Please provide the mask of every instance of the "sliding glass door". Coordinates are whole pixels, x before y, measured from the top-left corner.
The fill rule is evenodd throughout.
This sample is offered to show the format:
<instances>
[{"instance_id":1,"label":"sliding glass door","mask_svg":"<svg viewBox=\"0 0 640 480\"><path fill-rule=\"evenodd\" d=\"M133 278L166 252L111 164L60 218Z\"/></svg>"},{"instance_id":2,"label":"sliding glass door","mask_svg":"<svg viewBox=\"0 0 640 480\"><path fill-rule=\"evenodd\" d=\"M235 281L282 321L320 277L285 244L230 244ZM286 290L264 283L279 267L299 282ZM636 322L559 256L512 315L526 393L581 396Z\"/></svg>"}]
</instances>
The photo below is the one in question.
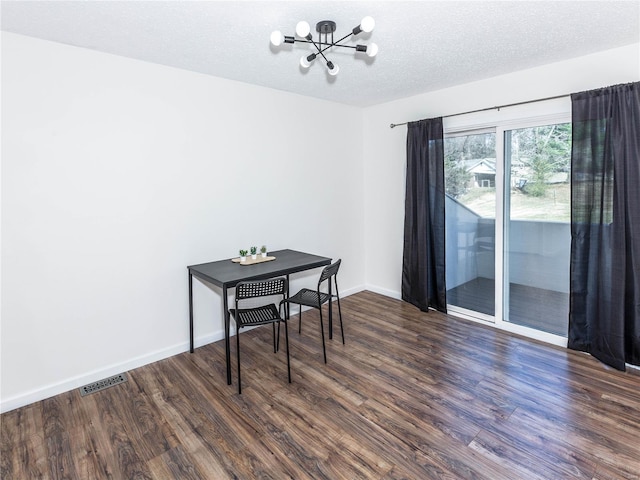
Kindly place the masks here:
<instances>
[{"instance_id":1,"label":"sliding glass door","mask_svg":"<svg viewBox=\"0 0 640 480\"><path fill-rule=\"evenodd\" d=\"M569 300L570 216L570 182L571 124L566 123L509 130L504 133L505 171L504 294L504 306L503 317L505 321L562 336L567 336Z\"/></svg>"},{"instance_id":2,"label":"sliding glass door","mask_svg":"<svg viewBox=\"0 0 640 480\"><path fill-rule=\"evenodd\" d=\"M447 302L451 311L500 324L513 330L529 329L562 337L567 337L568 310L570 235L570 171L571 123L540 124L531 126L523 123L521 128L505 128L498 125L493 129L448 135L445 140Z\"/></svg>"},{"instance_id":3,"label":"sliding glass door","mask_svg":"<svg viewBox=\"0 0 640 480\"><path fill-rule=\"evenodd\" d=\"M496 197L496 135L494 131L448 137L445 142L446 234L446 264L447 302L451 305L486 316L495 316L495 227Z\"/></svg>"}]
</instances>

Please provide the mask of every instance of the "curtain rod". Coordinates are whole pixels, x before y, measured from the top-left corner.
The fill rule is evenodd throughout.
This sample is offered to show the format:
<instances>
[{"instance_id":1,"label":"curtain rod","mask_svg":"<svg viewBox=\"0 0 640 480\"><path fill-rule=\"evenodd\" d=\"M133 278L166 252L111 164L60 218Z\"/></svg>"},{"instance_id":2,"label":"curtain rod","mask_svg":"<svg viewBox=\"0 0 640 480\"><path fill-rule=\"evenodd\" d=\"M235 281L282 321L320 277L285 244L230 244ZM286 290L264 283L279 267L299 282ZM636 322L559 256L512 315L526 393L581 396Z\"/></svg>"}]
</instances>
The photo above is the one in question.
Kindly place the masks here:
<instances>
[{"instance_id":1,"label":"curtain rod","mask_svg":"<svg viewBox=\"0 0 640 480\"><path fill-rule=\"evenodd\" d=\"M570 95L566 94L564 95L560 95L543 98L539 99L508 104L499 106L489 107L479 109L470 111L452 114L448 115L444 115L443 118L447 118L452 117L480 112L504 108L516 106L538 102L568 97ZM394 128L398 126L406 125L411 122L406 122L397 124L391 123L389 128Z\"/></svg>"}]
</instances>

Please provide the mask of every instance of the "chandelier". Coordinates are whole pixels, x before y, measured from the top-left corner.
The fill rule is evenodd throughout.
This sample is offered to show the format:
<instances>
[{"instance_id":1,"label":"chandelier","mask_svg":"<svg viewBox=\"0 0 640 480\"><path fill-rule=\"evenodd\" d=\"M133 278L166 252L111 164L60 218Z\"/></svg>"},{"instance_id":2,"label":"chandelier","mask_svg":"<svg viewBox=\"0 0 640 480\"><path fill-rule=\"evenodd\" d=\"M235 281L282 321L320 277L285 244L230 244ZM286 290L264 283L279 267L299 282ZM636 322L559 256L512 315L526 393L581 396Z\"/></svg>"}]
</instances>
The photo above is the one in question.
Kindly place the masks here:
<instances>
[{"instance_id":1,"label":"chandelier","mask_svg":"<svg viewBox=\"0 0 640 480\"><path fill-rule=\"evenodd\" d=\"M272 44L277 47L283 43L292 44L297 42L313 44L314 52L300 59L300 66L306 69L309 68L313 61L320 55L326 64L329 74L335 76L339 71L339 66L326 58L325 53L329 48L336 47L349 48L353 49L357 52L363 53L370 57L374 57L378 51L378 47L374 42L367 45L346 45L341 43L349 37L353 35L357 35L362 32L369 33L374 29L375 23L374 18L367 16L362 19L360 24L352 29L352 31L338 40L334 42L334 33L336 29L336 22L328 20L321 21L316 24L316 32L318 32L318 40L314 41L310 31L310 25L305 21L299 21L295 28L296 36L285 36L279 31L272 32L270 39Z\"/></svg>"}]
</instances>

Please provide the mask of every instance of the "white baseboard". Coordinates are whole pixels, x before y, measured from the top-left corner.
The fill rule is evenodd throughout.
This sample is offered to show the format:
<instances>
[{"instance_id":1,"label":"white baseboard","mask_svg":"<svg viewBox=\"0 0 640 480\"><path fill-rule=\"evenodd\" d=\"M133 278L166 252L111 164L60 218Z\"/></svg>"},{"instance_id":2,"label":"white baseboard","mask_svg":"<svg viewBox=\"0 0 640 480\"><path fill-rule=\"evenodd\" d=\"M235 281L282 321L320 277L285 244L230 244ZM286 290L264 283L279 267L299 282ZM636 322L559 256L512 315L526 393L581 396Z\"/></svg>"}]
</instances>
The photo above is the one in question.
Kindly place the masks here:
<instances>
[{"instance_id":1,"label":"white baseboard","mask_svg":"<svg viewBox=\"0 0 640 480\"><path fill-rule=\"evenodd\" d=\"M121 363L114 364L98 369L87 372L81 375L25 392L15 396L0 400L0 413L4 413L54 396L111 376L126 372L175 355L188 351L189 345L188 341L138 356ZM219 330L194 339L194 346L198 347L224 339L224 330ZM346 297L364 290L364 287L358 287L340 292L341 297Z\"/></svg>"},{"instance_id":2,"label":"white baseboard","mask_svg":"<svg viewBox=\"0 0 640 480\"><path fill-rule=\"evenodd\" d=\"M366 286L359 286L346 290L340 290L340 298L344 298L349 296L363 291L366 290Z\"/></svg>"},{"instance_id":3,"label":"white baseboard","mask_svg":"<svg viewBox=\"0 0 640 480\"><path fill-rule=\"evenodd\" d=\"M399 292L387 289L373 285L366 285L365 289L374 293L377 293L394 299L401 300L401 293Z\"/></svg>"},{"instance_id":4,"label":"white baseboard","mask_svg":"<svg viewBox=\"0 0 640 480\"><path fill-rule=\"evenodd\" d=\"M51 397L99 380L122 373L185 352L189 350L189 341L144 354L121 363L111 365L98 369L52 384L5 399L0 402L0 413L4 413ZM194 339L195 348L220 340L224 338L224 332L220 330Z\"/></svg>"},{"instance_id":5,"label":"white baseboard","mask_svg":"<svg viewBox=\"0 0 640 480\"><path fill-rule=\"evenodd\" d=\"M87 373L17 395L0 401L0 413L4 413L51 397L99 380L121 373L185 352L189 350L189 342L183 342L169 347L144 354L121 363L94 370ZM371 285L366 285L353 288L340 292L342 298L366 290L396 299L401 299L401 293ZM198 337L194 340L195 347L198 347L224 339L224 332L221 330ZM476 321L478 320L452 311L452 315ZM546 338L538 338L553 344L559 344ZM631 368L638 369L638 366L626 365ZM512 333L523 333L518 330Z\"/></svg>"}]
</instances>

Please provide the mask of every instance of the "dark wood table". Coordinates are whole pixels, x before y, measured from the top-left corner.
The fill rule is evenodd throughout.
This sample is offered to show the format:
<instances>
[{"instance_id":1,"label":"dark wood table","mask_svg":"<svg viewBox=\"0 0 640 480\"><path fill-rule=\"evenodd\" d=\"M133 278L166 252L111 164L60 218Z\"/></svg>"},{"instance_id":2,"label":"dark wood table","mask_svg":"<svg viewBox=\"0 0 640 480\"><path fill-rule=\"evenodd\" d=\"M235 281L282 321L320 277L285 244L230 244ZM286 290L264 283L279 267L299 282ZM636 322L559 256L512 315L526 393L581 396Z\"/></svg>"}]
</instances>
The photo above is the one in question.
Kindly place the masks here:
<instances>
[{"instance_id":1,"label":"dark wood table","mask_svg":"<svg viewBox=\"0 0 640 480\"><path fill-rule=\"evenodd\" d=\"M230 345L230 317L228 305L227 290L236 286L241 281L266 279L284 275L288 281L290 274L328 265L332 262L330 258L287 249L268 253L275 258L275 260L249 265L243 265L233 262L229 259L196 265L188 266L189 300L190 353L194 353L193 300L193 277L209 282L222 288L223 312L225 331L225 337L227 384L231 384Z\"/></svg>"}]
</instances>

